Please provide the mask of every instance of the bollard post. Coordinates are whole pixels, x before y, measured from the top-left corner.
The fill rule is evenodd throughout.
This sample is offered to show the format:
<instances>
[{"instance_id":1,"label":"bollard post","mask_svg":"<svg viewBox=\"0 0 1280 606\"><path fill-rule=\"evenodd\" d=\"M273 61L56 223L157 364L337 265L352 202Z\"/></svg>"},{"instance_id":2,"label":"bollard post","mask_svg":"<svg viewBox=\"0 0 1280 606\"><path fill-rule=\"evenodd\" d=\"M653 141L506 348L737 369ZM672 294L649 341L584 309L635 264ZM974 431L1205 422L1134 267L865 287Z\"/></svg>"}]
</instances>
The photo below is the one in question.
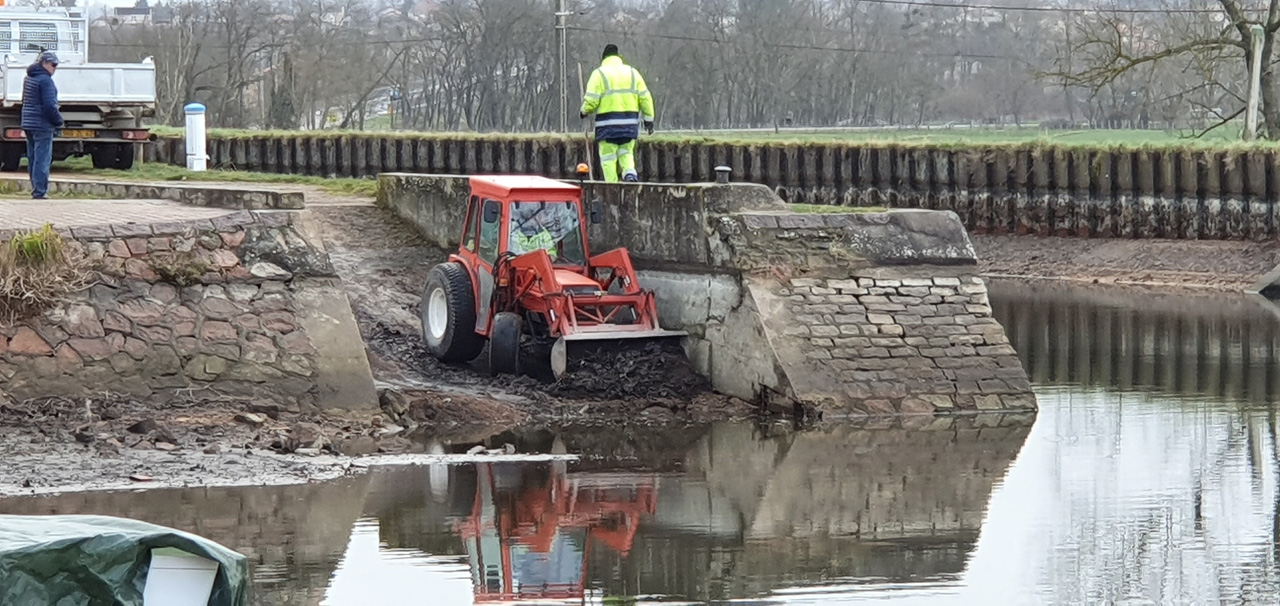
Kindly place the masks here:
<instances>
[{"instance_id":1,"label":"bollard post","mask_svg":"<svg viewBox=\"0 0 1280 606\"><path fill-rule=\"evenodd\" d=\"M188 170L195 171L205 171L207 167L207 138L205 116L206 107L199 103L190 103L184 107L185 115L185 138L187 159L186 164Z\"/></svg>"},{"instance_id":2,"label":"bollard post","mask_svg":"<svg viewBox=\"0 0 1280 606\"><path fill-rule=\"evenodd\" d=\"M714 170L716 174L716 183L721 184L728 184L731 171L731 167L720 165L722 166L716 166Z\"/></svg>"}]
</instances>

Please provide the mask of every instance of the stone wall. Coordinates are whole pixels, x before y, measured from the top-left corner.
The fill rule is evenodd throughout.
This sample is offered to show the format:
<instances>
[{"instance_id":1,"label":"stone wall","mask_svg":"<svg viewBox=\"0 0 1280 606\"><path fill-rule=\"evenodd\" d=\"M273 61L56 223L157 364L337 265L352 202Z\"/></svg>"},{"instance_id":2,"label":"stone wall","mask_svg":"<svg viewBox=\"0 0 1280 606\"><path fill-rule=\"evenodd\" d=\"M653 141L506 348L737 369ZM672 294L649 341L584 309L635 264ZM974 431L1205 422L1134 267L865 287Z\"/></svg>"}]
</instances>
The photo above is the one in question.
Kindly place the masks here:
<instances>
[{"instance_id":1,"label":"stone wall","mask_svg":"<svg viewBox=\"0 0 1280 606\"><path fill-rule=\"evenodd\" d=\"M794 214L766 190L749 184L680 186L589 184L585 196L604 203L604 222L589 228L593 252L621 246L631 250L643 285L655 291L662 326L690 332L686 350L698 371L710 377L716 390L784 410L828 418L856 415L908 414L974 410L1035 410L1035 401L1026 377L999 324L992 317L971 241L954 213L911 210L875 213ZM464 176L382 175L378 200L417 226L438 245L455 248L468 188Z\"/></svg>"},{"instance_id":2,"label":"stone wall","mask_svg":"<svg viewBox=\"0 0 1280 606\"><path fill-rule=\"evenodd\" d=\"M55 176L49 183L49 191L54 194L112 199L170 200L193 206L235 209L259 210L268 209L302 209L304 205L304 194L300 191L236 185L208 183L168 183L162 184L142 182L89 180ZM29 179L16 177L2 177L0 181L0 188L29 192L31 188Z\"/></svg>"},{"instance_id":3,"label":"stone wall","mask_svg":"<svg viewBox=\"0 0 1280 606\"><path fill-rule=\"evenodd\" d=\"M363 369L346 363L354 354L363 360L363 350L344 352L316 345L334 331L355 332L354 320L325 313L312 302L316 293L340 289L325 252L302 237L297 213L240 211L211 219L170 224L91 226L63 230L70 238L69 255L86 259L101 273L98 284L37 317L0 327L0 391L18 399L56 395L86 395L114 392L161 401L214 394L271 399L293 408L376 406L366 359Z\"/></svg>"},{"instance_id":4,"label":"stone wall","mask_svg":"<svg viewBox=\"0 0 1280 606\"><path fill-rule=\"evenodd\" d=\"M1280 151L1264 148L1241 150L1177 149L1095 149L1033 145L954 146L760 143L672 142L641 139L636 155L642 181L678 183L714 182L716 165L731 166L734 180L767 185L787 201L848 206L881 206L955 211L967 229L979 232L1095 237L1265 240L1280 235ZM581 157L581 138L556 135L474 135L449 133L417 135L259 136L209 139L211 166L246 170L328 176L370 177L385 172L465 174L519 173L569 179ZM181 138L158 140L149 151L154 161L185 164L184 144Z\"/></svg>"}]
</instances>

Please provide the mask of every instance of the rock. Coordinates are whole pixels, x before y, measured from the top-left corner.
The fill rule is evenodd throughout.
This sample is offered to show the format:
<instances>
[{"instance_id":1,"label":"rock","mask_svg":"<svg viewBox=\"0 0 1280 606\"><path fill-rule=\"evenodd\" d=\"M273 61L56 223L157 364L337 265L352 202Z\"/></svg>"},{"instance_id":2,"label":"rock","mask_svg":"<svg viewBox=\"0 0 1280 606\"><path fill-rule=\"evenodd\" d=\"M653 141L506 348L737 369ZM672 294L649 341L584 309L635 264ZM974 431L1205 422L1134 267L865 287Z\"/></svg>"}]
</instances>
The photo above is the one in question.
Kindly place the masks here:
<instances>
[{"instance_id":1,"label":"rock","mask_svg":"<svg viewBox=\"0 0 1280 606\"><path fill-rule=\"evenodd\" d=\"M235 421L253 426L260 426L266 422L266 417L256 413L249 412L247 413L243 412L241 413L237 413L234 417Z\"/></svg>"},{"instance_id":2,"label":"rock","mask_svg":"<svg viewBox=\"0 0 1280 606\"><path fill-rule=\"evenodd\" d=\"M516 448L513 444L509 443L505 443L502 450L504 454L511 455L516 454Z\"/></svg>"},{"instance_id":3,"label":"rock","mask_svg":"<svg viewBox=\"0 0 1280 606\"><path fill-rule=\"evenodd\" d=\"M391 438L396 436L405 431L405 428L398 425L388 425L377 430L377 435L381 438Z\"/></svg>"},{"instance_id":4,"label":"rock","mask_svg":"<svg viewBox=\"0 0 1280 606\"><path fill-rule=\"evenodd\" d=\"M50 356L55 352L44 339L29 327L21 326L9 342L9 352L16 355L27 356Z\"/></svg>"},{"instance_id":5,"label":"rock","mask_svg":"<svg viewBox=\"0 0 1280 606\"><path fill-rule=\"evenodd\" d=\"M143 474L133 474L127 477L132 481L139 482L151 482L155 479L151 476Z\"/></svg>"},{"instance_id":6,"label":"rock","mask_svg":"<svg viewBox=\"0 0 1280 606\"><path fill-rule=\"evenodd\" d=\"M273 403L259 403L255 402L247 405L246 408L251 412L261 414L273 419L278 419L281 411L281 406Z\"/></svg>"},{"instance_id":7,"label":"rock","mask_svg":"<svg viewBox=\"0 0 1280 606\"><path fill-rule=\"evenodd\" d=\"M172 339L173 333L169 328L157 326L155 327L139 327L134 334L138 337L148 342L155 343L167 343Z\"/></svg>"},{"instance_id":8,"label":"rock","mask_svg":"<svg viewBox=\"0 0 1280 606\"><path fill-rule=\"evenodd\" d=\"M200 310L209 318L220 320L228 320L240 314L242 310L232 300L225 298L211 297L205 299L200 306Z\"/></svg>"},{"instance_id":9,"label":"rock","mask_svg":"<svg viewBox=\"0 0 1280 606\"><path fill-rule=\"evenodd\" d=\"M126 431L136 434L143 435L147 434L159 428L158 423L153 419L144 419L126 428Z\"/></svg>"},{"instance_id":10,"label":"rock","mask_svg":"<svg viewBox=\"0 0 1280 606\"><path fill-rule=\"evenodd\" d=\"M379 443L371 437L367 436L358 436L348 438L343 441L339 450L344 456L363 456L375 454L379 451Z\"/></svg>"},{"instance_id":11,"label":"rock","mask_svg":"<svg viewBox=\"0 0 1280 606\"><path fill-rule=\"evenodd\" d=\"M241 329L248 331L258 331L261 327L261 323L258 317L250 313L246 313L235 317L233 321L234 325Z\"/></svg>"},{"instance_id":12,"label":"rock","mask_svg":"<svg viewBox=\"0 0 1280 606\"><path fill-rule=\"evenodd\" d=\"M64 344L59 346L55 354L55 358L62 371L72 371L79 368L82 364L82 359L69 344Z\"/></svg>"},{"instance_id":13,"label":"rock","mask_svg":"<svg viewBox=\"0 0 1280 606\"><path fill-rule=\"evenodd\" d=\"M199 244L204 248L211 251L220 248L222 244L222 239L217 233L204 233L199 238Z\"/></svg>"},{"instance_id":14,"label":"rock","mask_svg":"<svg viewBox=\"0 0 1280 606\"><path fill-rule=\"evenodd\" d=\"M225 269L233 267L239 264L239 259L234 252L224 249L219 249L212 252L212 264L217 267Z\"/></svg>"},{"instance_id":15,"label":"rock","mask_svg":"<svg viewBox=\"0 0 1280 606\"><path fill-rule=\"evenodd\" d=\"M296 327L294 314L284 311L273 311L262 314L261 319L262 325L265 330L281 334L287 334L294 331Z\"/></svg>"},{"instance_id":16,"label":"rock","mask_svg":"<svg viewBox=\"0 0 1280 606\"><path fill-rule=\"evenodd\" d=\"M293 451L296 454L306 456L317 456L320 454L321 450L317 448L299 448Z\"/></svg>"},{"instance_id":17,"label":"rock","mask_svg":"<svg viewBox=\"0 0 1280 606\"><path fill-rule=\"evenodd\" d=\"M267 364L274 364L279 357L279 353L275 345L269 337L257 334L248 336L242 348L243 361Z\"/></svg>"},{"instance_id":18,"label":"rock","mask_svg":"<svg viewBox=\"0 0 1280 606\"><path fill-rule=\"evenodd\" d=\"M320 427L314 423L304 422L294 425L289 431L288 438L285 442L286 452L295 452L301 449L322 449L328 442Z\"/></svg>"},{"instance_id":19,"label":"rock","mask_svg":"<svg viewBox=\"0 0 1280 606\"><path fill-rule=\"evenodd\" d=\"M163 304L170 304L176 302L179 296L177 288L172 285L165 283L157 283L150 287L149 297Z\"/></svg>"},{"instance_id":20,"label":"rock","mask_svg":"<svg viewBox=\"0 0 1280 606\"><path fill-rule=\"evenodd\" d=\"M130 333L133 329L131 321L119 312L115 311L107 311L103 316L101 323L102 327L107 330L125 333Z\"/></svg>"},{"instance_id":21,"label":"rock","mask_svg":"<svg viewBox=\"0 0 1280 606\"><path fill-rule=\"evenodd\" d=\"M382 392L379 397L380 407L387 415L394 419L397 419L404 415L409 409L410 402L407 396L397 390L387 389Z\"/></svg>"},{"instance_id":22,"label":"rock","mask_svg":"<svg viewBox=\"0 0 1280 606\"><path fill-rule=\"evenodd\" d=\"M218 443L213 443L208 446L202 450L203 453L211 455L215 454L219 454L221 451L221 445Z\"/></svg>"},{"instance_id":23,"label":"rock","mask_svg":"<svg viewBox=\"0 0 1280 606\"><path fill-rule=\"evenodd\" d=\"M106 254L111 257L124 259L126 258L130 258L132 255L126 243L122 240L111 240L106 247Z\"/></svg>"},{"instance_id":24,"label":"rock","mask_svg":"<svg viewBox=\"0 0 1280 606\"><path fill-rule=\"evenodd\" d=\"M309 354L316 353L305 333L299 331L295 331L279 338L278 341L282 349L289 353L300 354Z\"/></svg>"},{"instance_id":25,"label":"rock","mask_svg":"<svg viewBox=\"0 0 1280 606\"><path fill-rule=\"evenodd\" d=\"M178 450L179 446L175 444L168 442L155 442L155 449L166 452L170 452Z\"/></svg>"},{"instance_id":26,"label":"rock","mask_svg":"<svg viewBox=\"0 0 1280 606\"><path fill-rule=\"evenodd\" d=\"M237 331L233 325L227 322L217 321L206 321L200 329L200 337L201 341L215 343L221 342L224 343L229 342L233 343L237 341L238 337Z\"/></svg>"},{"instance_id":27,"label":"rock","mask_svg":"<svg viewBox=\"0 0 1280 606\"><path fill-rule=\"evenodd\" d=\"M71 305L67 310L63 321L63 325L69 334L77 337L94 338L105 336L104 328L95 309L89 305Z\"/></svg>"},{"instance_id":28,"label":"rock","mask_svg":"<svg viewBox=\"0 0 1280 606\"><path fill-rule=\"evenodd\" d=\"M265 262L258 262L249 267L249 271L252 276L263 279L272 280L286 280L292 278L292 273L273 263Z\"/></svg>"},{"instance_id":29,"label":"rock","mask_svg":"<svg viewBox=\"0 0 1280 606\"><path fill-rule=\"evenodd\" d=\"M237 283L233 283L226 286L226 291L229 298L234 301L244 303L249 302L258 296L259 291L259 287L253 284Z\"/></svg>"},{"instance_id":30,"label":"rock","mask_svg":"<svg viewBox=\"0 0 1280 606\"><path fill-rule=\"evenodd\" d=\"M158 280L159 276L145 260L136 259L129 259L124 261L124 272L126 277L147 281L149 282Z\"/></svg>"},{"instance_id":31,"label":"rock","mask_svg":"<svg viewBox=\"0 0 1280 606\"><path fill-rule=\"evenodd\" d=\"M162 324L162 320L165 311L164 306L157 302L144 299L135 299L125 303L120 306L120 311L124 316L141 325L153 326Z\"/></svg>"},{"instance_id":32,"label":"rock","mask_svg":"<svg viewBox=\"0 0 1280 606\"><path fill-rule=\"evenodd\" d=\"M465 453L468 455L477 455L485 452L486 448L482 445L476 445L470 449Z\"/></svg>"},{"instance_id":33,"label":"rock","mask_svg":"<svg viewBox=\"0 0 1280 606\"><path fill-rule=\"evenodd\" d=\"M242 245L246 237L246 233L243 231L234 231L220 234L224 246L228 248L236 248Z\"/></svg>"},{"instance_id":34,"label":"rock","mask_svg":"<svg viewBox=\"0 0 1280 606\"><path fill-rule=\"evenodd\" d=\"M95 361L107 359L123 349L114 346L113 340L103 338L101 339L70 339L68 342L71 347L84 358ZM113 336L120 336L120 345L123 347L124 337L114 332Z\"/></svg>"},{"instance_id":35,"label":"rock","mask_svg":"<svg viewBox=\"0 0 1280 606\"><path fill-rule=\"evenodd\" d=\"M148 242L146 238L128 238L125 242L130 254L134 256L143 255L148 252Z\"/></svg>"}]
</instances>

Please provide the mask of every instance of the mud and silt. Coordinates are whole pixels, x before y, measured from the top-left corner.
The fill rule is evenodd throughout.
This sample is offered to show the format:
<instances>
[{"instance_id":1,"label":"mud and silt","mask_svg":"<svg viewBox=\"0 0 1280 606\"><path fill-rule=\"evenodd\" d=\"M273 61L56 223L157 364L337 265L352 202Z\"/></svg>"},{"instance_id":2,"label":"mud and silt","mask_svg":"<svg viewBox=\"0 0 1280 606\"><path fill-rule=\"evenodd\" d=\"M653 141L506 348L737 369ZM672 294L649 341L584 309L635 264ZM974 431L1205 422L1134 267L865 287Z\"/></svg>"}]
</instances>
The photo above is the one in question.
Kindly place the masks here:
<instances>
[{"instance_id":1,"label":"mud and silt","mask_svg":"<svg viewBox=\"0 0 1280 606\"><path fill-rule=\"evenodd\" d=\"M414 231L385 210L369 204L313 206L312 211L348 293L368 350L375 377L391 394L383 393L383 407L390 415L420 423L425 431L451 433L458 427L490 423L497 425L574 421L657 423L707 421L752 416L755 407L745 402L711 393L709 381L693 372L677 342L637 344L575 358L568 374L557 381L510 375L491 376L486 366L487 351L469 365L447 365L434 360L422 343L418 307L427 272L448 254L427 245Z\"/></svg>"}]
</instances>

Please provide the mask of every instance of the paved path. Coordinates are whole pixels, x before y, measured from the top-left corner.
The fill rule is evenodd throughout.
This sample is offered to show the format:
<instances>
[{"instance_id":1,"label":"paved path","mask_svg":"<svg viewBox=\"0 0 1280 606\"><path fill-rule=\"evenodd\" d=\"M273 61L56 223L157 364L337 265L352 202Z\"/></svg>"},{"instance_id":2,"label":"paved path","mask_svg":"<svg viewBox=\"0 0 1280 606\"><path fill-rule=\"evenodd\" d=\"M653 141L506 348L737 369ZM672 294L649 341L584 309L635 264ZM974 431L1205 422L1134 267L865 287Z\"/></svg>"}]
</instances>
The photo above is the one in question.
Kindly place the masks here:
<instances>
[{"instance_id":1,"label":"paved path","mask_svg":"<svg viewBox=\"0 0 1280 606\"><path fill-rule=\"evenodd\" d=\"M236 212L229 209L196 207L170 201L158 200L96 200L90 199L10 200L0 199L0 230L33 229L50 222L56 227L80 227L94 225L172 223L218 217Z\"/></svg>"}]
</instances>

